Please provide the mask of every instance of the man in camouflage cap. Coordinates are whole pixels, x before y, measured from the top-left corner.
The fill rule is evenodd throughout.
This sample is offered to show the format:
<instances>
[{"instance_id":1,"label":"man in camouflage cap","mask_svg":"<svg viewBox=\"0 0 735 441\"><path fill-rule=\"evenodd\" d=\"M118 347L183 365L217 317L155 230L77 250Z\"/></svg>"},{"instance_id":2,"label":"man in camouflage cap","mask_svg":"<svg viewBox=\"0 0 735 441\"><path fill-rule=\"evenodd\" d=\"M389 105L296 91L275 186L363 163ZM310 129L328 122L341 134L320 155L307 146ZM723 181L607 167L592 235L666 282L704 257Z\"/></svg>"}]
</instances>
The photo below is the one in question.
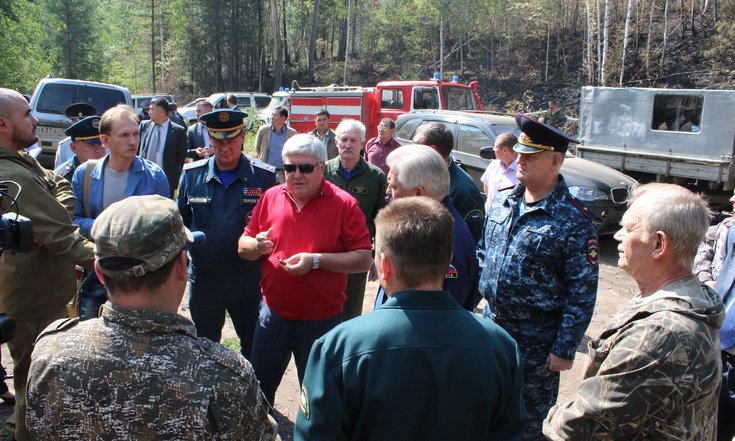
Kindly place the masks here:
<instances>
[{"instance_id":1,"label":"man in camouflage cap","mask_svg":"<svg viewBox=\"0 0 735 441\"><path fill-rule=\"evenodd\" d=\"M605 440L642 439L715 440L717 405L721 375L719 330L725 315L719 295L692 274L692 262L710 221L710 214L705 200L687 189L671 184L654 184L640 186L634 193L615 238L619 243L618 266L632 276L641 291L620 312L597 340L589 342L589 359L584 378L572 400L553 407L544 423L544 434L551 440Z\"/></svg>"},{"instance_id":2,"label":"man in camouflage cap","mask_svg":"<svg viewBox=\"0 0 735 441\"><path fill-rule=\"evenodd\" d=\"M111 205L95 221L92 232L95 243L95 271L108 289L110 301L103 306L100 318L81 322L75 319L57 321L40 334L33 355L29 382L27 425L34 439L275 439L277 425L268 414L269 407L260 390L250 364L240 355L206 339L198 339L193 323L177 314L187 280L188 249L194 238L185 226L174 202L159 195L131 197Z\"/></svg>"}]
</instances>

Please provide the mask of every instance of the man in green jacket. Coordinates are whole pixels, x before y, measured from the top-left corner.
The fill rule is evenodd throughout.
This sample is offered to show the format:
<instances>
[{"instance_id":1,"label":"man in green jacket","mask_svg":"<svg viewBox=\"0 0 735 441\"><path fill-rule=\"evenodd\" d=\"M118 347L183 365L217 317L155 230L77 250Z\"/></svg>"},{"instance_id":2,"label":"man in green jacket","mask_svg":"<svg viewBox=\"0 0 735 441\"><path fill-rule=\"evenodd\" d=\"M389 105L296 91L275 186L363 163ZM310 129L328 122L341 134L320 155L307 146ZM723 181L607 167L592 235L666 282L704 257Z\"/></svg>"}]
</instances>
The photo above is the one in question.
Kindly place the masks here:
<instances>
[{"instance_id":1,"label":"man in green jacket","mask_svg":"<svg viewBox=\"0 0 735 441\"><path fill-rule=\"evenodd\" d=\"M365 216L371 239L375 238L375 227L374 220L379 210L386 206L386 195L387 179L381 169L369 163L359 155L365 139L366 127L358 120L346 119L339 124L336 131L336 136L338 156L328 161L325 166L325 178L342 189L346 191L356 199L362 212ZM342 322L361 315L367 277L367 273L348 274L346 293L347 300L343 306Z\"/></svg>"},{"instance_id":2,"label":"man in green jacket","mask_svg":"<svg viewBox=\"0 0 735 441\"><path fill-rule=\"evenodd\" d=\"M25 153L24 149L38 141L35 132L37 123L26 100L16 91L0 88L0 176L10 192L15 192L15 204L4 198L0 211L17 211L32 221L34 245L30 252L13 254L4 252L4 263L0 268L0 311L7 313L16 323L15 336L8 344L14 363L14 386L16 394L15 421L15 440L28 440L29 436L25 426L25 389L33 343L40 332L53 321L67 316L66 305L76 292L75 264L91 268L94 260L93 244L80 236L71 216L75 200L69 182L50 171L46 170L34 159Z\"/></svg>"},{"instance_id":3,"label":"man in green jacket","mask_svg":"<svg viewBox=\"0 0 735 441\"><path fill-rule=\"evenodd\" d=\"M463 440L521 440L526 418L522 392L522 375L517 345L499 326L462 309L442 287L452 255L453 217L442 204L426 197L414 196L394 201L381 211L376 218L375 263L380 283L391 298L379 309L338 326L313 343L303 383L300 408L295 425L295 440Z\"/></svg>"}]
</instances>

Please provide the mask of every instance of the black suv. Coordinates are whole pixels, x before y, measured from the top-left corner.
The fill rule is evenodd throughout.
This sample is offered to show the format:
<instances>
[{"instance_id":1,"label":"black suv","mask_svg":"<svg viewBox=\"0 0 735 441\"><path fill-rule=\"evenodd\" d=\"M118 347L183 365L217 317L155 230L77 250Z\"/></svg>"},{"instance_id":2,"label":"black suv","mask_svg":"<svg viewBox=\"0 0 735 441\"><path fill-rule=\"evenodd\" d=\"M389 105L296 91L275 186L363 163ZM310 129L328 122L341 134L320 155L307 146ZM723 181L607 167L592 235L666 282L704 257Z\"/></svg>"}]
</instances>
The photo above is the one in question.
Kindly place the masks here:
<instances>
[{"instance_id":1,"label":"black suv","mask_svg":"<svg viewBox=\"0 0 735 441\"><path fill-rule=\"evenodd\" d=\"M452 156L471 176L482 192L483 188L480 178L494 155L492 148L496 137L501 133L517 131L517 127L514 117L507 115L439 110L423 110L402 115L397 119L394 137L402 144L408 144L419 126L432 122L441 122L452 130L454 137L454 149ZM568 153L561 170L571 193L585 204L594 214L599 234L612 234L619 228L619 223L626 208L629 194L636 181L628 176L609 167L580 158ZM481 157L480 152L481 148L485 157Z\"/></svg>"}]
</instances>

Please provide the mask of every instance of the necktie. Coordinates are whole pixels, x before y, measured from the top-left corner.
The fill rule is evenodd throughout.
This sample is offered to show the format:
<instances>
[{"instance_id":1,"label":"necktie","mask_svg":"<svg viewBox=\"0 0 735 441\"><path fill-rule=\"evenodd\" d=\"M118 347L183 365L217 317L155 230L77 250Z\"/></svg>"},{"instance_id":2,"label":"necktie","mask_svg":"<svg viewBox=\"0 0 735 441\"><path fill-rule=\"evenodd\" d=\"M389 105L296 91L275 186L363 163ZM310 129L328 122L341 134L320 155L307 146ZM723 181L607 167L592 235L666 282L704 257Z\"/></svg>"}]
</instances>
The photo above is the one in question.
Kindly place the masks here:
<instances>
[{"instance_id":1,"label":"necktie","mask_svg":"<svg viewBox=\"0 0 735 441\"><path fill-rule=\"evenodd\" d=\"M160 130L161 126L155 123L151 130L151 135L149 139L147 152L146 159L152 162L156 163L156 158L159 150L160 134Z\"/></svg>"}]
</instances>

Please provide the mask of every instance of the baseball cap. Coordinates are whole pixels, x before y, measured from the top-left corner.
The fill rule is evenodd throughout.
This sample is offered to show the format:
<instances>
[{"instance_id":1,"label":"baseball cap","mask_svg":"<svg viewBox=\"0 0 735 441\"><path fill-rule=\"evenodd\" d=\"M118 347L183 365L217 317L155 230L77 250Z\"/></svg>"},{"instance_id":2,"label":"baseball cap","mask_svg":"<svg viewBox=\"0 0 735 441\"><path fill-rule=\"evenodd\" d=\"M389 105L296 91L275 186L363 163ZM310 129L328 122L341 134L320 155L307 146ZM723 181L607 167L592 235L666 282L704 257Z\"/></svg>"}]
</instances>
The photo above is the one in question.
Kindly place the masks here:
<instances>
[{"instance_id":1,"label":"baseball cap","mask_svg":"<svg viewBox=\"0 0 735 441\"><path fill-rule=\"evenodd\" d=\"M158 269L178 256L183 249L195 243L195 239L191 232L184 226L182 218L174 201L159 195L148 195L144 196L131 196L111 205L95 220L91 232L95 245L95 255L104 275L139 277Z\"/></svg>"}]
</instances>

